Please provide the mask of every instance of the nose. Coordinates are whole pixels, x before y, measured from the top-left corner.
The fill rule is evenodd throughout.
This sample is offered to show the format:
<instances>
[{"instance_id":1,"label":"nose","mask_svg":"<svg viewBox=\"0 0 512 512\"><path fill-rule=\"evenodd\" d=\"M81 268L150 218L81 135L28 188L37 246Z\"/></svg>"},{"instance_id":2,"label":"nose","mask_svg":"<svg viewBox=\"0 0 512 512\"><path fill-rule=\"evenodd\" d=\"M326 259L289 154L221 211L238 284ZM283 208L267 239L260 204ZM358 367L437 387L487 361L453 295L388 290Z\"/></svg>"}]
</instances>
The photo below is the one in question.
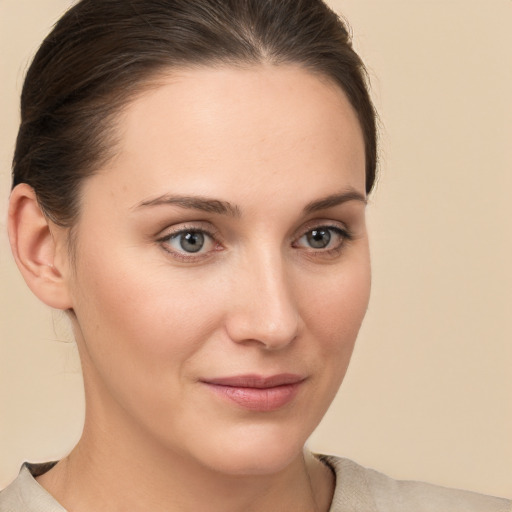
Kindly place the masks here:
<instances>
[{"instance_id":1,"label":"nose","mask_svg":"<svg viewBox=\"0 0 512 512\"><path fill-rule=\"evenodd\" d=\"M240 264L243 270L232 273L232 295L230 299L231 305L227 314L226 323L226 329L230 339L238 343L253 344L258 344L266 350L279 350L288 346L298 335L300 322L300 318L291 284L291 279L287 274L285 265L280 255L255 257Z\"/></svg>"}]
</instances>

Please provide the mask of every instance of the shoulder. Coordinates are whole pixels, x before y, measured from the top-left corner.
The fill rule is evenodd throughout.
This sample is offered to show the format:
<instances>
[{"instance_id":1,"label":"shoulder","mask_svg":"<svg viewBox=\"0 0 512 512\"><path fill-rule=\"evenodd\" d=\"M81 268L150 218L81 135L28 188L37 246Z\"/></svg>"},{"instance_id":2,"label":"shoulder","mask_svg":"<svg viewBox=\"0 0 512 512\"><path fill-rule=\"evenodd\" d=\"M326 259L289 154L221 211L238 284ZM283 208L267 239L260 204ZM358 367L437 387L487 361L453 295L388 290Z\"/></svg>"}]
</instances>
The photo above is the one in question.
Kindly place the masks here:
<instances>
[{"instance_id":1,"label":"shoulder","mask_svg":"<svg viewBox=\"0 0 512 512\"><path fill-rule=\"evenodd\" d=\"M56 462L41 464L33 464L25 463L21 468L19 475L10 485L0 492L0 512L66 512L45 489L40 486L35 479L35 477L49 470Z\"/></svg>"},{"instance_id":2,"label":"shoulder","mask_svg":"<svg viewBox=\"0 0 512 512\"><path fill-rule=\"evenodd\" d=\"M336 475L336 487L330 512L338 512L349 510L356 512L494 512L512 512L512 502L506 499L487 496L476 493L448 488L421 482L396 480L376 471L362 466L350 460L337 457L319 455L320 460L330 466Z\"/></svg>"}]
</instances>

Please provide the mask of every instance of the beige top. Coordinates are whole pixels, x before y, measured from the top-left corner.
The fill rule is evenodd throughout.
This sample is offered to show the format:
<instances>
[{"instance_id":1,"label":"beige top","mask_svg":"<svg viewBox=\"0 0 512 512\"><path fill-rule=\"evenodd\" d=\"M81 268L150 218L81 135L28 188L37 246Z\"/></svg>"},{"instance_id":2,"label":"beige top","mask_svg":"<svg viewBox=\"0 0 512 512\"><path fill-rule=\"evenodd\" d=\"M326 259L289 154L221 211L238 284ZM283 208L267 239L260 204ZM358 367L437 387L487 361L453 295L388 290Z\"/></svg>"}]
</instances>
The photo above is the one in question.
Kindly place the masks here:
<instances>
[{"instance_id":1,"label":"beige top","mask_svg":"<svg viewBox=\"0 0 512 512\"><path fill-rule=\"evenodd\" d=\"M512 512L512 504L510 500L486 496L470 492L451 489L419 482L394 480L378 472L361 466L350 460L332 456L318 455L320 459L332 469L336 476L336 485L332 503L329 512ZM49 470L55 463L27 464L22 465L19 475L13 483L0 493L0 512L67 512L34 478Z\"/></svg>"}]
</instances>

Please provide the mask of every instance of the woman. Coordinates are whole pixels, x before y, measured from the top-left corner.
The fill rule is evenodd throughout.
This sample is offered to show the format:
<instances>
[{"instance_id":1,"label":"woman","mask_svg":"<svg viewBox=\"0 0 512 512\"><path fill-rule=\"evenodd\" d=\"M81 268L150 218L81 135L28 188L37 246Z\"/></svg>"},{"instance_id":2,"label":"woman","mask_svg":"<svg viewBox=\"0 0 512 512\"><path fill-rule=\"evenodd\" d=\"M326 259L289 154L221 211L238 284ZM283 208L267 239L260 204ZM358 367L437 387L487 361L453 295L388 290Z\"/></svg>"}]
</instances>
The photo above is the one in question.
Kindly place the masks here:
<instances>
[{"instance_id":1,"label":"woman","mask_svg":"<svg viewBox=\"0 0 512 512\"><path fill-rule=\"evenodd\" d=\"M29 69L22 96L22 120L15 154L8 226L14 257L29 287L44 303L68 313L82 361L86 399L86 418L82 437L72 453L57 463L24 466L17 480L0 495L0 510L292 510L297 511L380 510L510 510L509 501L415 483L399 483L343 459L311 455L303 445L323 416L342 381L368 301L371 275L364 209L375 179L376 157L375 114L364 82L364 70L339 19L320 1L237 1L84 0L69 10L43 44Z\"/></svg>"}]
</instances>

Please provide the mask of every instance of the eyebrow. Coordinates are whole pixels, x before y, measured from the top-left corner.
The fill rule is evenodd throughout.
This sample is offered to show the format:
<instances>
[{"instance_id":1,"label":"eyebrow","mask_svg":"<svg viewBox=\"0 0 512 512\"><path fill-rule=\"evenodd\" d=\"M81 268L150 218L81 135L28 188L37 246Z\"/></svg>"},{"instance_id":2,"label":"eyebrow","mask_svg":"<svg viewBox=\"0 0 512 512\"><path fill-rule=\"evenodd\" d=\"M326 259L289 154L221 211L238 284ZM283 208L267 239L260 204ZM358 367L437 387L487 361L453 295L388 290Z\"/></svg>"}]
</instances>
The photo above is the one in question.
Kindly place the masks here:
<instances>
[{"instance_id":1,"label":"eyebrow","mask_svg":"<svg viewBox=\"0 0 512 512\"><path fill-rule=\"evenodd\" d=\"M352 189L341 193L333 194L321 199L313 201L307 204L304 209L304 213L308 214L327 209L337 206L350 201L358 201L367 204L367 199L365 195L355 190Z\"/></svg>"},{"instance_id":2,"label":"eyebrow","mask_svg":"<svg viewBox=\"0 0 512 512\"><path fill-rule=\"evenodd\" d=\"M182 208L198 210L206 212L237 217L241 217L241 210L238 206L226 201L200 196L184 196L164 194L164 195L151 199L143 201L135 205L134 209L164 205L175 205ZM303 212L308 214L335 207L350 201L358 201L367 204L366 196L355 190L349 190L344 192L330 195L326 197L310 202L304 207Z\"/></svg>"},{"instance_id":3,"label":"eyebrow","mask_svg":"<svg viewBox=\"0 0 512 512\"><path fill-rule=\"evenodd\" d=\"M210 213L229 215L235 217L239 217L241 214L239 207L226 201L200 196L183 196L166 194L155 198L140 202L135 206L135 210L142 207L148 207L164 205L175 205L182 208L198 210Z\"/></svg>"}]
</instances>

